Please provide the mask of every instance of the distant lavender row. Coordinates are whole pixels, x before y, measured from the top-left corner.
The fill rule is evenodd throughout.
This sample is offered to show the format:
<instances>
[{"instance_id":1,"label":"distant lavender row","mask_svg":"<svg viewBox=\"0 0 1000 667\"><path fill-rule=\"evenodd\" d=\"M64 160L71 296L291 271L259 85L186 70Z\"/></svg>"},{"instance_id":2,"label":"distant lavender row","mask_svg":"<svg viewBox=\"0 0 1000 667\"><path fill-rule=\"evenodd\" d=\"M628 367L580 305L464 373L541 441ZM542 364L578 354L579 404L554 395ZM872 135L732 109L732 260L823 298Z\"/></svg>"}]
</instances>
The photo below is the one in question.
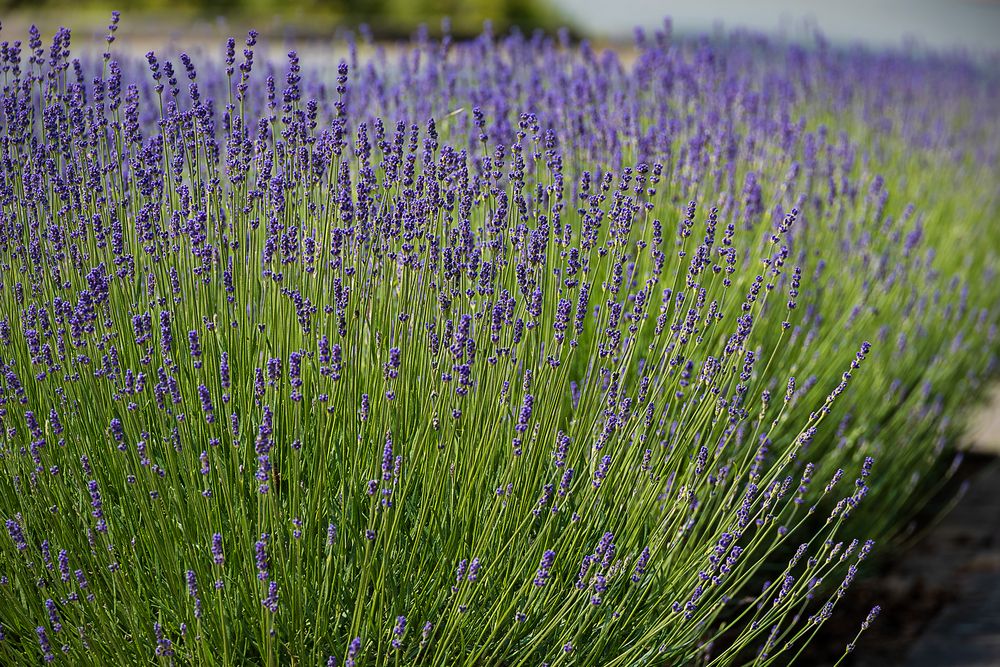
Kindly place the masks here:
<instances>
[{"instance_id":1,"label":"distant lavender row","mask_svg":"<svg viewBox=\"0 0 1000 667\"><path fill-rule=\"evenodd\" d=\"M641 35L627 58L545 38L483 36L467 44L417 38L391 57L377 45L348 43L346 59L328 70L254 59L256 33L214 55L131 58L113 55L117 13L104 52L72 59L69 31L0 45L0 520L0 654L5 661L80 664L680 664L789 663L833 612L877 540L892 540L952 469L965 407L997 368L998 128L996 79L961 60L805 50L742 35L721 43Z\"/></svg>"}]
</instances>

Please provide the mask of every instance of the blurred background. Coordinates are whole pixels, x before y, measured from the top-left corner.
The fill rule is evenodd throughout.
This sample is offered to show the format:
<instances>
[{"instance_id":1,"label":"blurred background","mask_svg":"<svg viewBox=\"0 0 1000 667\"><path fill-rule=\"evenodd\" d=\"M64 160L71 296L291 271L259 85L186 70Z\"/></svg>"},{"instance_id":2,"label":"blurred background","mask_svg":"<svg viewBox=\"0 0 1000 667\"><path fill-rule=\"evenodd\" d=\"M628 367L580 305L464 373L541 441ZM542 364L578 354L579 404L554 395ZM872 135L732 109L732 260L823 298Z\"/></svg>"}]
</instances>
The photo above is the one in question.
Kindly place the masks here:
<instances>
[{"instance_id":1,"label":"blurred background","mask_svg":"<svg viewBox=\"0 0 1000 667\"><path fill-rule=\"evenodd\" d=\"M440 32L442 19L449 18L451 33L460 38L480 33L484 20L490 20L498 33L516 26L527 32L568 27L572 35L610 41L627 40L636 26L659 27L665 15L671 17L675 34L702 33L713 30L746 28L790 38L811 37L818 30L832 43L967 51L981 54L1000 52L1000 0L715 0L689 1L667 0L295 0L119 0L0 0L0 14L8 34L34 22L47 32L62 24L73 27L79 38L102 32L111 9L124 11L123 32L141 37L206 39L226 36L252 26L271 36L319 39L335 34L338 27L367 24L376 38L390 40L406 38L423 23L431 34Z\"/></svg>"}]
</instances>

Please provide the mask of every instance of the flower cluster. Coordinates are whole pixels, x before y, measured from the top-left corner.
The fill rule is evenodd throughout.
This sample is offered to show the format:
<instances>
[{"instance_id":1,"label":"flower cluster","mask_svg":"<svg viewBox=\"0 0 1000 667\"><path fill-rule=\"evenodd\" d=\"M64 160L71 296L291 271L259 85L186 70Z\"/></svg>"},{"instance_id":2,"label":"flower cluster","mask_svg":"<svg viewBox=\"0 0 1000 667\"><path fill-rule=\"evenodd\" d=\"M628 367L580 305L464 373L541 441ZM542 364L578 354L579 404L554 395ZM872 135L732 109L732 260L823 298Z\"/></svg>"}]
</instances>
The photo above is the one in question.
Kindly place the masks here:
<instances>
[{"instance_id":1,"label":"flower cluster","mask_svg":"<svg viewBox=\"0 0 1000 667\"><path fill-rule=\"evenodd\" d=\"M328 70L291 50L284 61L261 57L256 32L226 41L220 54L120 54L115 13L102 52L72 56L69 30L59 30L46 51L39 32L0 44L0 515L0 652L11 661L130 664L160 657L178 664L406 664L495 663L742 664L755 658L787 663L842 600L875 546L904 526L916 498L946 475L964 404L997 371L996 180L1000 141L997 88L967 60L801 48L744 35L720 43L641 32L628 59L559 37L484 34L465 44L421 35L397 53L351 35L345 59Z\"/></svg>"}]
</instances>

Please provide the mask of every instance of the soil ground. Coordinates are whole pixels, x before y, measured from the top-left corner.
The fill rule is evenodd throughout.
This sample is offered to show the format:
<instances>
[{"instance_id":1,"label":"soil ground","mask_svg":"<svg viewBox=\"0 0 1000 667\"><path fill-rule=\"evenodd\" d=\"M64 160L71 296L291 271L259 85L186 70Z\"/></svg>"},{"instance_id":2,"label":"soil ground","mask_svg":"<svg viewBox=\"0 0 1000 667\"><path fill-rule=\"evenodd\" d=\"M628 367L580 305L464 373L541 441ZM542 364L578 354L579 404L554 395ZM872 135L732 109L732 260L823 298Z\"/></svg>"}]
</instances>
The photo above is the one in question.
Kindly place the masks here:
<instances>
[{"instance_id":1,"label":"soil ground","mask_svg":"<svg viewBox=\"0 0 1000 667\"><path fill-rule=\"evenodd\" d=\"M877 576L856 582L848 604L838 610L801 664L834 665L872 605L882 605L882 615L862 638L855 651L841 665L848 667L1000 667L1000 389L993 392L991 403L973 421L966 459L956 476L955 485L965 490L952 509L939 517L907 551Z\"/></svg>"}]
</instances>

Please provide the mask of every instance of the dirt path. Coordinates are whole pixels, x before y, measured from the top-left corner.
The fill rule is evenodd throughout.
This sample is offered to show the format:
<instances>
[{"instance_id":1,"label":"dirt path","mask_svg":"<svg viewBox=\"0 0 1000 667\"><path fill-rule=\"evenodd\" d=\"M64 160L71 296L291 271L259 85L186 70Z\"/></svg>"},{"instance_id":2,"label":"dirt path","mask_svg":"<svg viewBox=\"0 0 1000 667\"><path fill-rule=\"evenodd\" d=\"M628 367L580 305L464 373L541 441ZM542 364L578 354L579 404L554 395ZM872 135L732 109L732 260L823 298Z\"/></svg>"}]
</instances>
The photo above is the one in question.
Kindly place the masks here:
<instances>
[{"instance_id":1,"label":"dirt path","mask_svg":"<svg viewBox=\"0 0 1000 667\"><path fill-rule=\"evenodd\" d=\"M939 518L911 548L884 565L884 571L856 582L841 613L835 614L800 664L818 667L831 667L842 657L845 644L853 639L859 624L873 605L879 604L884 611L840 667L1000 667L1000 386L985 409L972 421L966 457L946 498L955 493L960 483L966 488L951 511ZM932 521L934 517L923 517L922 522Z\"/></svg>"},{"instance_id":2,"label":"dirt path","mask_svg":"<svg viewBox=\"0 0 1000 667\"><path fill-rule=\"evenodd\" d=\"M949 586L951 599L918 636L902 665L907 667L1000 667L1000 458L995 458L972 479L966 495L944 521L928 537L910 558L917 565L925 565L927 572L942 577L940 584ZM1000 390L995 390L990 408L980 414L970 433L971 450L994 456L1000 454Z\"/></svg>"},{"instance_id":3,"label":"dirt path","mask_svg":"<svg viewBox=\"0 0 1000 667\"><path fill-rule=\"evenodd\" d=\"M902 664L907 667L1000 667L1000 460L994 460L973 479L964 498L954 510L908 558L910 568L921 573L925 586L940 587L950 600L918 635Z\"/></svg>"},{"instance_id":4,"label":"dirt path","mask_svg":"<svg viewBox=\"0 0 1000 667\"><path fill-rule=\"evenodd\" d=\"M990 453L1000 456L1000 387L995 387L992 392L990 402L987 407L980 411L973 420L968 437L970 450L985 453Z\"/></svg>"}]
</instances>

